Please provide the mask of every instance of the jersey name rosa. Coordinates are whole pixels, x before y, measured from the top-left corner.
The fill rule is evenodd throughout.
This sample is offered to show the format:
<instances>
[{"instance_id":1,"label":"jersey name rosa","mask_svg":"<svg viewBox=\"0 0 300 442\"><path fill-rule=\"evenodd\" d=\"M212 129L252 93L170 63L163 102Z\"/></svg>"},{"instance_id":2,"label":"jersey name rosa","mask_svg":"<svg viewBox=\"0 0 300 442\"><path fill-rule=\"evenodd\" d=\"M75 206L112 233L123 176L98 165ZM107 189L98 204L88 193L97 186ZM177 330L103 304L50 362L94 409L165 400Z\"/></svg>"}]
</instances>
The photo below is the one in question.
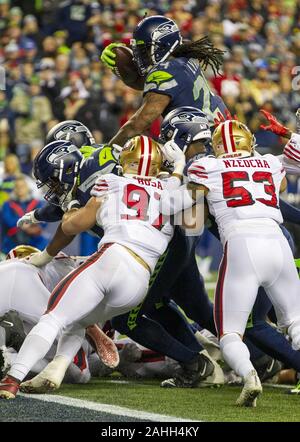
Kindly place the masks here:
<instances>
[{"instance_id":1,"label":"jersey name rosa","mask_svg":"<svg viewBox=\"0 0 300 442\"><path fill-rule=\"evenodd\" d=\"M163 190L162 183L158 180L154 180L142 178L137 178L139 177L135 178L137 180L138 184L154 187L159 188L157 189Z\"/></svg>"}]
</instances>

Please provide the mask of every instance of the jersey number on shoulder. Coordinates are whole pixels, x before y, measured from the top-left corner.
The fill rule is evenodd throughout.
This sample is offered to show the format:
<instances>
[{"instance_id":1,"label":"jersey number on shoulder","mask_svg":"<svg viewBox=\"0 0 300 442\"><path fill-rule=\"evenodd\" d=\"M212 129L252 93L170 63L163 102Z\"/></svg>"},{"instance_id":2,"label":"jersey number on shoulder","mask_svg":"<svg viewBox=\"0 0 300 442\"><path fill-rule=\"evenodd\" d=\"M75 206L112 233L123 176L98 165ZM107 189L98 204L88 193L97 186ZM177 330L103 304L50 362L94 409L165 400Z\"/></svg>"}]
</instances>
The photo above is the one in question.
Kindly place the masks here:
<instances>
[{"instance_id":1,"label":"jersey number on shoulder","mask_svg":"<svg viewBox=\"0 0 300 442\"><path fill-rule=\"evenodd\" d=\"M274 184L272 174L268 172L262 172L258 171L253 173L252 180L256 183L264 183L264 190L266 194L271 196L271 199L259 198L253 198L253 196L247 189L240 185L235 185L237 182L250 181L248 172L244 171L235 171L229 172L230 171L222 173L223 185L223 195L227 202L227 207L237 207L253 205L257 201L271 207L278 208L278 203Z\"/></svg>"},{"instance_id":2,"label":"jersey number on shoulder","mask_svg":"<svg viewBox=\"0 0 300 442\"><path fill-rule=\"evenodd\" d=\"M149 209L150 196L146 189L131 183L124 187L123 197L122 200L127 207L132 210L136 212L134 215L124 214L120 215L122 220L132 220L149 221L148 209ZM162 226L163 219L161 214L152 222L152 226L160 230ZM160 199L160 194L156 192L154 194L154 198L158 200Z\"/></svg>"}]
</instances>

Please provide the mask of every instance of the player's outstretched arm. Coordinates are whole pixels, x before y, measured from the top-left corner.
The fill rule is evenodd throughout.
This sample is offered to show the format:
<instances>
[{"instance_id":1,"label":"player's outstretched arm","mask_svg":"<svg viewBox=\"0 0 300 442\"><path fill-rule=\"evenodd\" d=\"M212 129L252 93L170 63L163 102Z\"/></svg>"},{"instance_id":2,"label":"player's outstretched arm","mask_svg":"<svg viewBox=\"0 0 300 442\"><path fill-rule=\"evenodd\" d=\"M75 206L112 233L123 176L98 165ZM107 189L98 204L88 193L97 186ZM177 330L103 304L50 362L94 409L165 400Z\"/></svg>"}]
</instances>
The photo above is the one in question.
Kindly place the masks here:
<instances>
[{"instance_id":1,"label":"player's outstretched arm","mask_svg":"<svg viewBox=\"0 0 300 442\"><path fill-rule=\"evenodd\" d=\"M96 218L97 212L101 205L101 201L93 196L85 206L79 209L72 209L64 214L62 225L62 230L65 235L75 235L88 230L93 227L96 223Z\"/></svg>"},{"instance_id":2,"label":"player's outstretched arm","mask_svg":"<svg viewBox=\"0 0 300 442\"><path fill-rule=\"evenodd\" d=\"M109 144L111 145L116 144L122 146L126 143L126 141L134 136L143 134L151 125L153 121L160 117L162 113L168 105L170 101L170 97L169 96L152 92L148 92L145 96L142 104L135 114L131 117L129 121L123 125L115 136L110 140Z\"/></svg>"}]
</instances>

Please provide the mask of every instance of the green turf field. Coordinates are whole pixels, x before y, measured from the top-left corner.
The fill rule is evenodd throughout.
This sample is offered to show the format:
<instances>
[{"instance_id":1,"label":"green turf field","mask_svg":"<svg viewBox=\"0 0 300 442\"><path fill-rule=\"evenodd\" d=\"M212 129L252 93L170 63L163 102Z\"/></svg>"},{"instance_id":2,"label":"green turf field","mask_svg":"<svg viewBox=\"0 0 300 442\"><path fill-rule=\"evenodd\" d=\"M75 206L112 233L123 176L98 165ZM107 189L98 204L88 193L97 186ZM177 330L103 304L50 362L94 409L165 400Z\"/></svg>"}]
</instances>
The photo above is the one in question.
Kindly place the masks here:
<instances>
[{"instance_id":1,"label":"green turf field","mask_svg":"<svg viewBox=\"0 0 300 442\"><path fill-rule=\"evenodd\" d=\"M60 395L121 406L138 410L174 416L182 418L204 421L235 422L241 421L268 422L300 422L300 396L288 395L284 393L285 390L265 386L263 395L259 398L257 408L253 409L239 408L235 405L235 401L240 391L240 387L222 387L218 389L210 388L186 389L163 389L159 387L159 381L139 381L124 383L109 379L97 380L93 379L88 385L64 385L58 393Z\"/></svg>"}]
</instances>

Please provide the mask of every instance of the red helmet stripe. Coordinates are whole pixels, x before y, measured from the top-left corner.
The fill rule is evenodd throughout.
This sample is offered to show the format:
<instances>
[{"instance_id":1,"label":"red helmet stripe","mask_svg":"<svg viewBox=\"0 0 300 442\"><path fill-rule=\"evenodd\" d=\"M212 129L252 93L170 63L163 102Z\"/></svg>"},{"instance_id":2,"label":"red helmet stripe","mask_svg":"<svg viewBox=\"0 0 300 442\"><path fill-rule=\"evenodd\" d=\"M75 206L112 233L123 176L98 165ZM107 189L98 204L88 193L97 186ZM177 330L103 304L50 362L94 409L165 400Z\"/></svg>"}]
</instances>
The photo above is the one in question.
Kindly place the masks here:
<instances>
[{"instance_id":1,"label":"red helmet stripe","mask_svg":"<svg viewBox=\"0 0 300 442\"><path fill-rule=\"evenodd\" d=\"M148 137L147 138L149 151L148 149L148 153L147 163L146 172L145 176L149 176L150 166L151 166L152 154L152 139Z\"/></svg>"},{"instance_id":2,"label":"red helmet stripe","mask_svg":"<svg viewBox=\"0 0 300 442\"><path fill-rule=\"evenodd\" d=\"M223 123L221 129L221 133L223 144L224 149L226 153L228 152L226 140L225 133L225 123Z\"/></svg>"},{"instance_id":3,"label":"red helmet stripe","mask_svg":"<svg viewBox=\"0 0 300 442\"><path fill-rule=\"evenodd\" d=\"M233 135L233 133L232 128L233 124L231 120L229 123L229 131L231 143L232 151L235 152L236 150L235 143Z\"/></svg>"},{"instance_id":4,"label":"red helmet stripe","mask_svg":"<svg viewBox=\"0 0 300 442\"><path fill-rule=\"evenodd\" d=\"M143 174L142 173L143 164L144 160L144 152L145 148L144 143L144 138L145 137L141 136L141 156L139 161L138 174L139 175Z\"/></svg>"}]
</instances>

